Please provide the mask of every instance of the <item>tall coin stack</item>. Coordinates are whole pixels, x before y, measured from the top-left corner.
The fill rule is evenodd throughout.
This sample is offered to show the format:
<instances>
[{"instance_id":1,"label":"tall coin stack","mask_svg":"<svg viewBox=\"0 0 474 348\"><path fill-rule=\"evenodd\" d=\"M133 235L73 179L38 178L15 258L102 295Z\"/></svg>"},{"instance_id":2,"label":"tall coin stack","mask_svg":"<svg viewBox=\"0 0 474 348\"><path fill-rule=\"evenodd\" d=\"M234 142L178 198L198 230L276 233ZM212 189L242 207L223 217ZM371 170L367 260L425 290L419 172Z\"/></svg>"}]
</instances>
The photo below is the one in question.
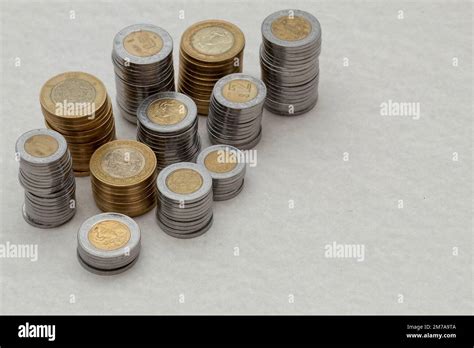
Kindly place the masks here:
<instances>
[{"instance_id":1,"label":"tall coin stack","mask_svg":"<svg viewBox=\"0 0 474 348\"><path fill-rule=\"evenodd\" d=\"M212 178L204 167L193 163L183 162L170 165L164 169L159 173L157 181L158 191L158 201L156 213L159 225L165 233L177 238L192 238L203 234L211 227L213 220L212 204L213 206Z\"/></svg>"},{"instance_id":2,"label":"tall coin stack","mask_svg":"<svg viewBox=\"0 0 474 348\"><path fill-rule=\"evenodd\" d=\"M268 91L265 107L270 111L276 114L289 116L302 114L310 110L316 105L318 97L319 69L319 56L321 49L321 29L319 21L312 15L306 12L298 10L282 10L269 15L263 22L261 29L263 38L263 42L260 49L260 58L262 78L267 87Z\"/></svg>"},{"instance_id":3,"label":"tall coin stack","mask_svg":"<svg viewBox=\"0 0 474 348\"><path fill-rule=\"evenodd\" d=\"M157 167L159 171L168 165L179 162L194 162L201 148L200 138L198 132L198 121L196 105L192 99L185 95L177 92L162 92L147 98L141 103L137 113L138 117L137 140L148 145L154 151L157 158Z\"/></svg>"},{"instance_id":4,"label":"tall coin stack","mask_svg":"<svg viewBox=\"0 0 474 348\"><path fill-rule=\"evenodd\" d=\"M245 40L243 33L237 26L228 22L220 20L206 20L195 24L188 28L183 34L180 46L180 61L178 90L183 93L188 95L197 103L198 114L207 116L209 108L211 94L215 83L222 77L229 74L242 71L243 55Z\"/></svg>"},{"instance_id":5,"label":"tall coin stack","mask_svg":"<svg viewBox=\"0 0 474 348\"><path fill-rule=\"evenodd\" d=\"M245 74L238 73L228 75L220 79L214 86L207 122L208 135L213 144L228 144L244 150L253 148L260 141L262 133L261 121L266 92L265 84L261 80Z\"/></svg>"},{"instance_id":6,"label":"tall coin stack","mask_svg":"<svg viewBox=\"0 0 474 348\"><path fill-rule=\"evenodd\" d=\"M129 121L135 123L137 119L136 114L137 109L142 100L151 95L163 91L175 91L173 60L172 54L173 44L171 36L163 28L148 24L136 24L123 29L115 36L113 44L112 59L114 65L117 96L117 103L123 117Z\"/></svg>"},{"instance_id":7,"label":"tall coin stack","mask_svg":"<svg viewBox=\"0 0 474 348\"><path fill-rule=\"evenodd\" d=\"M246 167L242 152L234 147L226 145L213 145L203 150L199 155L197 159L197 164L201 165L207 169L212 178L213 186L213 195L214 201L221 201L230 199L238 195L243 190Z\"/></svg>"},{"instance_id":8,"label":"tall coin stack","mask_svg":"<svg viewBox=\"0 0 474 348\"><path fill-rule=\"evenodd\" d=\"M94 273L102 275L113 275L124 271L134 265L139 255L141 244L141 233L138 224L132 219L126 215L115 213L102 213L94 216L86 220L81 226L78 232L77 238L78 242L77 253L78 259L81 265L86 269Z\"/></svg>"},{"instance_id":9,"label":"tall coin stack","mask_svg":"<svg viewBox=\"0 0 474 348\"><path fill-rule=\"evenodd\" d=\"M52 228L63 224L71 219L76 212L75 197L75 180L72 168L72 162L65 138L60 133L47 129L38 129L27 132L20 136L16 143L16 151L20 166L19 171L19 181L25 191L25 200L23 208L23 216L26 221L33 226L41 228Z\"/></svg>"},{"instance_id":10,"label":"tall coin stack","mask_svg":"<svg viewBox=\"0 0 474 348\"><path fill-rule=\"evenodd\" d=\"M89 74L81 72L66 72L53 77L45 83L40 92L40 103L47 127L61 133L66 139L73 161L74 175L79 176L89 176L89 161L92 154L97 148L115 138L115 126L113 117L112 106L104 85L100 80Z\"/></svg>"},{"instance_id":11,"label":"tall coin stack","mask_svg":"<svg viewBox=\"0 0 474 348\"><path fill-rule=\"evenodd\" d=\"M91 179L93 195L97 206L103 211L108 212L112 211L121 213L132 217L141 215L151 210L156 205L156 157L152 150L144 144L133 140L116 140L104 145L97 150L91 158Z\"/></svg>"}]
</instances>

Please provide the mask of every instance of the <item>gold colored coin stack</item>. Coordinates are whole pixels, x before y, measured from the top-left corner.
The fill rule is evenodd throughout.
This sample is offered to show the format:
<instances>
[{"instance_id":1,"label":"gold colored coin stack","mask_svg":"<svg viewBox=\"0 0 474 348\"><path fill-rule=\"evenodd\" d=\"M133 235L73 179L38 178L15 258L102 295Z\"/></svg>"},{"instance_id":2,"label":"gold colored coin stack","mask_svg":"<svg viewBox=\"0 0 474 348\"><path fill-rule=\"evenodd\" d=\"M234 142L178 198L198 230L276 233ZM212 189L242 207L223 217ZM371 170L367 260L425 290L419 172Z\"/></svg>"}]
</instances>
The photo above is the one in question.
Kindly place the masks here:
<instances>
[{"instance_id":1,"label":"gold colored coin stack","mask_svg":"<svg viewBox=\"0 0 474 348\"><path fill-rule=\"evenodd\" d=\"M243 52L245 44L245 39L241 30L233 24L222 20L206 20L195 24L188 28L184 33L181 40L180 49L180 61L178 91L191 97L197 105L198 115L207 115L209 110L210 99L214 85L219 79L228 74L242 72Z\"/></svg>"},{"instance_id":2,"label":"gold colored coin stack","mask_svg":"<svg viewBox=\"0 0 474 348\"><path fill-rule=\"evenodd\" d=\"M156 203L156 192L157 161L154 152L146 145L133 140L115 140L104 145L95 151L91 158L90 164L93 195L97 206L103 211L108 212L112 211L124 214L132 217L141 215L152 209Z\"/></svg>"},{"instance_id":3,"label":"gold colored coin stack","mask_svg":"<svg viewBox=\"0 0 474 348\"><path fill-rule=\"evenodd\" d=\"M92 75L81 72L66 72L53 77L44 84L40 93L40 102L46 126L62 134L66 140L72 157L74 174L78 176L87 176L90 172L89 165L90 157L97 148L115 138L115 127L111 102L107 94L105 87L101 81Z\"/></svg>"}]
</instances>

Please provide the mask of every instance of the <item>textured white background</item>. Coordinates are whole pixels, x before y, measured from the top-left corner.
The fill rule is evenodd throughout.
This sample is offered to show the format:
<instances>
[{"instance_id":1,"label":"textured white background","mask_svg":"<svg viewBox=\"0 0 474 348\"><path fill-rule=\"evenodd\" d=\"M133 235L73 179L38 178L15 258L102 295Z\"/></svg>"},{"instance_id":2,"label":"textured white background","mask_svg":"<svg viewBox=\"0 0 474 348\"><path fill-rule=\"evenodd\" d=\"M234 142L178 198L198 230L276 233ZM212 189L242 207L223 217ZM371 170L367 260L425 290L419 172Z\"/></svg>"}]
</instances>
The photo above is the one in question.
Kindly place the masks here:
<instances>
[{"instance_id":1,"label":"textured white background","mask_svg":"<svg viewBox=\"0 0 474 348\"><path fill-rule=\"evenodd\" d=\"M472 301L472 9L469 1L242 1L21 1L5 0L1 7L1 201L1 242L39 244L39 260L1 259L0 313L72 314L77 313L332 313L472 313ZM164 27L174 39L176 69L180 36L191 23L208 18L221 18L239 25L247 38L243 72L260 76L258 49L261 42L260 24L269 13L286 8L299 8L313 13L321 22L323 34L319 104L310 114L290 119L264 112L264 136L258 148L258 166L248 170L245 190L235 199L215 204L215 222L210 232L194 240L180 240L169 237L158 228L152 212L136 219L142 229L143 247L138 263L128 272L110 278L87 273L76 260L76 231L85 219L100 212L93 203L89 178L77 178L78 211L74 219L60 228L42 231L26 225L21 216L23 193L17 179L14 145L20 133L44 126L38 99L41 85L52 76L65 71L80 70L94 74L104 82L110 95L115 98L114 74L110 56L114 34L124 27L141 21ZM365 261L324 258L324 246L333 242L365 244ZM380 116L380 103L389 100L421 103L421 119ZM117 138L135 139L135 126L117 117ZM200 132L205 145L209 144L204 127L206 119L200 119ZM459 67L452 67L452 57L459 57ZM343 67L343 57L349 57L350 67ZM405 20L397 19L398 11L403 9ZM398 199L404 200L404 209L397 209ZM179 294L185 294L185 304L178 303ZM177 18L181 9L185 10L185 20ZM343 152L348 152L351 160L343 162ZM452 161L453 152L459 152L459 161ZM289 303L288 294L295 294L295 303ZM15 57L21 58L21 67L15 67ZM240 248L240 256L233 256L235 246ZM397 303L399 293L404 295L404 303ZM295 200L295 209L289 209L289 200ZM459 247L459 256L453 256L453 247ZM72 9L77 19L68 19ZM77 303L68 302L73 294Z\"/></svg>"}]
</instances>

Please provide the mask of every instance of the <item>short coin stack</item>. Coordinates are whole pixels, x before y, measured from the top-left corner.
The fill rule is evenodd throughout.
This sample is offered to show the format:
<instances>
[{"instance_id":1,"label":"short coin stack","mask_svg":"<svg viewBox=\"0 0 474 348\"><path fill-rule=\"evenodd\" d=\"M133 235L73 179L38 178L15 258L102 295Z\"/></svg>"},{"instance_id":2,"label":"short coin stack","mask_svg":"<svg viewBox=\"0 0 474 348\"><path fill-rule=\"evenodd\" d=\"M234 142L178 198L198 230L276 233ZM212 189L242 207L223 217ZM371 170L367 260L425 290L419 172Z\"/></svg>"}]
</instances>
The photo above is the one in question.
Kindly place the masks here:
<instances>
[{"instance_id":1,"label":"short coin stack","mask_svg":"<svg viewBox=\"0 0 474 348\"><path fill-rule=\"evenodd\" d=\"M124 271L130 268L136 261L139 255L141 244L141 233L138 224L132 219L126 215L115 213L102 213L94 216L86 220L79 229L77 237L78 243L77 251L78 259L82 266L88 270L97 274L104 275L113 275Z\"/></svg>"},{"instance_id":2,"label":"short coin stack","mask_svg":"<svg viewBox=\"0 0 474 348\"><path fill-rule=\"evenodd\" d=\"M113 117L112 106L104 85L100 80L89 74L81 72L67 72L56 76L47 81L41 89L40 102L47 127L61 133L66 139L73 161L73 168L76 176L89 176L89 161L92 154L97 148L115 138L115 126Z\"/></svg>"},{"instance_id":3,"label":"short coin stack","mask_svg":"<svg viewBox=\"0 0 474 348\"><path fill-rule=\"evenodd\" d=\"M246 74L237 73L228 75L220 79L214 86L209 113L207 121L207 127L210 140L214 144L228 144L244 150L253 148L261 139L262 131L261 122L263 109L266 93L266 87L262 81Z\"/></svg>"},{"instance_id":4,"label":"short coin stack","mask_svg":"<svg viewBox=\"0 0 474 348\"><path fill-rule=\"evenodd\" d=\"M292 116L301 114L310 110L316 105L318 97L319 67L319 56L321 49L321 29L320 24L314 16L306 12L297 10L282 10L272 14L265 19L262 26L263 43L260 50L260 57L262 76L268 90L265 106L268 110L276 114Z\"/></svg>"},{"instance_id":5,"label":"short coin stack","mask_svg":"<svg viewBox=\"0 0 474 348\"><path fill-rule=\"evenodd\" d=\"M113 211L125 214L132 217L141 215L151 210L156 205L156 158L152 150L147 146L139 142L131 140L117 140L104 145L98 149L91 158L91 178L93 194L97 206L103 211Z\"/></svg>"},{"instance_id":6,"label":"short coin stack","mask_svg":"<svg viewBox=\"0 0 474 348\"><path fill-rule=\"evenodd\" d=\"M117 94L117 103L124 118L131 122L136 123L136 111L142 100L151 95L163 91L175 91L173 60L172 54L173 44L171 36L163 28L148 24L136 24L122 29L115 37L113 45L112 58L115 69L115 78Z\"/></svg>"},{"instance_id":7,"label":"short coin stack","mask_svg":"<svg viewBox=\"0 0 474 348\"><path fill-rule=\"evenodd\" d=\"M234 147L226 145L213 145L203 150L199 155L197 159L197 164L204 166L211 175L213 184L213 196L215 201L221 201L230 199L238 195L243 188L246 169L246 167L242 152Z\"/></svg>"},{"instance_id":8,"label":"short coin stack","mask_svg":"<svg viewBox=\"0 0 474 348\"><path fill-rule=\"evenodd\" d=\"M16 151L20 166L19 171L19 180L25 191L25 202L23 208L23 216L28 223L38 228L52 228L63 224L72 218L76 212L75 197L75 180L72 168L72 162L65 138L57 132L47 129L37 129L25 133L18 138L16 145Z\"/></svg>"},{"instance_id":9,"label":"short coin stack","mask_svg":"<svg viewBox=\"0 0 474 348\"><path fill-rule=\"evenodd\" d=\"M138 118L137 140L148 145L154 151L157 158L157 165L158 171L171 164L181 162L194 162L200 150L201 145L198 130L198 121L196 105L192 99L185 95L177 92L161 92L145 99L141 104L137 112Z\"/></svg>"},{"instance_id":10,"label":"short coin stack","mask_svg":"<svg viewBox=\"0 0 474 348\"><path fill-rule=\"evenodd\" d=\"M245 42L244 35L238 27L228 22L220 20L206 20L195 24L188 28L183 34L180 47L180 64L178 88L179 91L190 96L197 103L198 114L203 115L208 115L210 97L215 83L222 77L228 74L242 71L243 53Z\"/></svg>"},{"instance_id":11,"label":"short coin stack","mask_svg":"<svg viewBox=\"0 0 474 348\"><path fill-rule=\"evenodd\" d=\"M156 213L159 225L165 233L177 238L192 238L203 234L211 227L213 220L212 204L213 206L212 178L205 168L194 163L183 162L170 165L164 169L159 173L157 181L158 191L158 200Z\"/></svg>"}]
</instances>

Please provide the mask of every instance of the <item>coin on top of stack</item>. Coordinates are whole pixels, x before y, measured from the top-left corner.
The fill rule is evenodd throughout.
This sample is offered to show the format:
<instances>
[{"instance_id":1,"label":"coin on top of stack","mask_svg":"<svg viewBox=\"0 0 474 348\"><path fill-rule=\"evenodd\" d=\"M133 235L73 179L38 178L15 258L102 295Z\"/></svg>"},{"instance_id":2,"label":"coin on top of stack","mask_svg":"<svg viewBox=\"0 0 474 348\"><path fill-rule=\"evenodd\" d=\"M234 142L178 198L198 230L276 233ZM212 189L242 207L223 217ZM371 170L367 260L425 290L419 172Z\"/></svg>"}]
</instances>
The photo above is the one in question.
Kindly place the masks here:
<instances>
[{"instance_id":1,"label":"coin on top of stack","mask_svg":"<svg viewBox=\"0 0 474 348\"><path fill-rule=\"evenodd\" d=\"M238 195L243 188L246 169L243 153L237 148L227 145L214 145L204 149L199 155L197 159L197 164L201 165L207 169L212 178L213 186L213 195L214 201L221 201L230 199Z\"/></svg>"},{"instance_id":2,"label":"coin on top of stack","mask_svg":"<svg viewBox=\"0 0 474 348\"><path fill-rule=\"evenodd\" d=\"M101 147L95 152L91 158L91 179L93 195L97 205L103 212L112 211L122 213L132 217L141 215L151 210L156 205L156 157L152 150L146 145L133 140L115 140Z\"/></svg>"},{"instance_id":3,"label":"coin on top of stack","mask_svg":"<svg viewBox=\"0 0 474 348\"><path fill-rule=\"evenodd\" d=\"M178 90L183 93L188 95L196 102L199 115L208 115L211 94L215 83L222 77L232 73L241 72L243 67L243 52L245 44L245 39L241 30L233 24L222 20L207 20L197 23L189 27L182 35L180 47L180 61Z\"/></svg>"},{"instance_id":4,"label":"coin on top of stack","mask_svg":"<svg viewBox=\"0 0 474 348\"><path fill-rule=\"evenodd\" d=\"M181 162L169 166L163 169L159 174L157 179L158 193L158 200L156 212L158 223L164 232L176 238L191 238L199 236L206 232L211 227L213 220L213 214L212 207L213 203L212 182L212 178L205 168L198 164L187 162Z\"/></svg>"},{"instance_id":5,"label":"coin on top of stack","mask_svg":"<svg viewBox=\"0 0 474 348\"><path fill-rule=\"evenodd\" d=\"M139 255L141 244L141 234L139 226L134 220L127 216L122 214L109 212L96 215L86 220L81 226L78 232L77 239L78 243L77 252L78 259L81 265L86 269L94 273L102 275L113 275L125 271L135 264Z\"/></svg>"},{"instance_id":6,"label":"coin on top of stack","mask_svg":"<svg viewBox=\"0 0 474 348\"><path fill-rule=\"evenodd\" d=\"M94 76L83 72L66 72L53 77L45 83L40 92L40 102L46 126L62 134L66 139L72 157L75 176L89 176L89 161L92 154L97 148L115 138L115 127L111 102L107 94L104 84Z\"/></svg>"},{"instance_id":7,"label":"coin on top of stack","mask_svg":"<svg viewBox=\"0 0 474 348\"><path fill-rule=\"evenodd\" d=\"M112 54L112 59L114 66L117 97L117 102L122 116L129 121L135 123L137 119L136 112L142 100L151 95L163 91L175 91L173 60L172 54L173 46L172 39L168 32L161 28L150 24L135 24L122 29L114 38Z\"/></svg>"},{"instance_id":8,"label":"coin on top of stack","mask_svg":"<svg viewBox=\"0 0 474 348\"><path fill-rule=\"evenodd\" d=\"M321 49L321 29L319 21L308 12L297 10L281 10L270 15L264 20L261 28L263 40L260 50L260 58L262 78L267 87L268 91L265 107L270 111L276 114L290 116L302 114L310 110L316 105L318 98L319 68L319 56Z\"/></svg>"},{"instance_id":9,"label":"coin on top of stack","mask_svg":"<svg viewBox=\"0 0 474 348\"><path fill-rule=\"evenodd\" d=\"M26 221L33 226L41 228L52 228L63 224L71 219L76 212L75 195L75 179L72 167L72 161L65 138L57 132L49 129L37 129L26 132L19 137L16 143L16 152L19 163L19 181L25 191L25 201L23 207L23 216Z\"/></svg>"},{"instance_id":10,"label":"coin on top of stack","mask_svg":"<svg viewBox=\"0 0 474 348\"><path fill-rule=\"evenodd\" d=\"M250 149L257 145L261 138L262 132L261 126L263 107L266 95L266 88L264 83L260 80L252 76L240 73L228 75L220 79L214 86L207 122L208 135L213 144L226 144L231 145L243 150Z\"/></svg>"},{"instance_id":11,"label":"coin on top of stack","mask_svg":"<svg viewBox=\"0 0 474 348\"><path fill-rule=\"evenodd\" d=\"M157 167L159 171L168 165L179 162L194 162L200 150L201 146L198 130L198 121L196 105L192 99L185 95L177 92L161 92L147 98L141 103L137 113L138 119L137 140L148 145L154 151L157 158Z\"/></svg>"}]
</instances>

